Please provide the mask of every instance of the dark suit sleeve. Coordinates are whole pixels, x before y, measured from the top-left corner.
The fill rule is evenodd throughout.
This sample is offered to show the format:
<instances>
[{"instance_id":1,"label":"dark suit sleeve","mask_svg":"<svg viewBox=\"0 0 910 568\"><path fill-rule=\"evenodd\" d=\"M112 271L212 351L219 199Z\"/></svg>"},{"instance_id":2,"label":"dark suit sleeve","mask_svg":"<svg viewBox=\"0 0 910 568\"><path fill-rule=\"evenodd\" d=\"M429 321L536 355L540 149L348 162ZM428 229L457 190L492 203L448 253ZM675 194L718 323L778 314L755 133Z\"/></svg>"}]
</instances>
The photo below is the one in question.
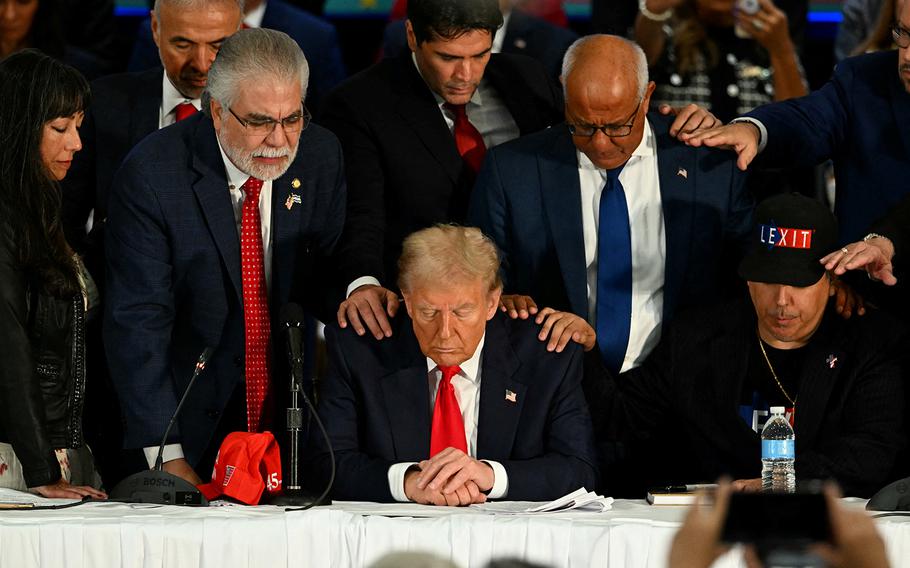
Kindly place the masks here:
<instances>
[{"instance_id":1,"label":"dark suit sleeve","mask_svg":"<svg viewBox=\"0 0 910 568\"><path fill-rule=\"evenodd\" d=\"M505 460L500 462L508 474L508 489L506 497L515 500L550 500L582 487L592 491L597 481L596 461L590 417L582 388L582 350L573 345L574 351L550 406L548 417L544 455L526 460Z\"/></svg>"},{"instance_id":2,"label":"dark suit sleeve","mask_svg":"<svg viewBox=\"0 0 910 568\"><path fill-rule=\"evenodd\" d=\"M905 345L905 336L900 342L895 340L900 336L892 333L889 345L869 347L881 350L855 371L858 378L847 398L836 427L837 435L827 436L811 450L801 450L798 438L796 442L796 470L799 477L805 479L836 478L846 494L859 495L870 495L884 484L891 473L899 450L905 442L902 432L895 429L895 425L903 423L904 397L900 359L897 350ZM796 421L800 417L797 410Z\"/></svg>"},{"instance_id":3,"label":"dark suit sleeve","mask_svg":"<svg viewBox=\"0 0 910 568\"><path fill-rule=\"evenodd\" d=\"M72 168L61 182L62 196L62 217L64 231L68 242L77 253L83 254L87 246L85 227L90 213L95 207L96 184L95 163L95 121L91 108L86 109L80 133L83 149L74 155ZM95 219L95 223L100 223L101 219ZM97 278L101 275L93 275Z\"/></svg>"},{"instance_id":4,"label":"dark suit sleeve","mask_svg":"<svg viewBox=\"0 0 910 568\"><path fill-rule=\"evenodd\" d=\"M349 366L337 331L330 325L326 330L326 345L329 352L329 371L326 378L322 383L318 412L323 422L332 445L336 467L332 494L336 499L361 500L380 502L392 502L393 498L389 487L388 470L396 462L372 457L363 451L360 437L363 426L359 418L365 410ZM324 441L316 428L311 428L311 446L314 450L311 465L316 482L315 487L323 487L328 484L331 471L331 459Z\"/></svg>"},{"instance_id":5,"label":"dark suit sleeve","mask_svg":"<svg viewBox=\"0 0 910 568\"><path fill-rule=\"evenodd\" d=\"M340 285L346 288L354 279L364 276L374 276L387 286L395 287L394 283L384 282L383 249L385 238L385 201L386 183L380 150L374 139L374 133L358 111L347 99L336 91L324 101L322 114L319 123L331 130L340 140L343 150L348 192L345 227L336 251L337 275Z\"/></svg>"},{"instance_id":6,"label":"dark suit sleeve","mask_svg":"<svg viewBox=\"0 0 910 568\"><path fill-rule=\"evenodd\" d=\"M27 316L25 276L5 238L0 235L0 285L0 342L4 351L3 361L0 365L0 424L22 466L27 487L35 487L52 483L60 479L60 468L47 434L44 401L39 382L34 372L35 364L26 326Z\"/></svg>"},{"instance_id":7,"label":"dark suit sleeve","mask_svg":"<svg viewBox=\"0 0 910 568\"><path fill-rule=\"evenodd\" d=\"M902 266L903 260L902 256L910 239L910 203L910 195L901 201L890 213L878 221L870 228L870 232L878 233L890 239L894 247L894 256L891 260L896 270L902 274L906 272Z\"/></svg>"},{"instance_id":8,"label":"dark suit sleeve","mask_svg":"<svg viewBox=\"0 0 910 568\"><path fill-rule=\"evenodd\" d=\"M125 447L144 447L158 444L176 407L177 397L169 366L171 358L171 334L175 318L174 286L170 247L165 224L156 193L149 184L150 177L134 160L125 164L115 178L111 193L105 242L106 246L108 298L105 304L104 341L112 379L118 393L126 420Z\"/></svg>"},{"instance_id":9,"label":"dark suit sleeve","mask_svg":"<svg viewBox=\"0 0 910 568\"><path fill-rule=\"evenodd\" d=\"M311 60L309 56L311 77L310 84L310 95L307 100L307 105L313 112L317 112L324 98L331 90L345 79L346 71L335 27L327 24L322 44L322 49ZM314 54L304 54L312 56Z\"/></svg>"},{"instance_id":10,"label":"dark suit sleeve","mask_svg":"<svg viewBox=\"0 0 910 568\"><path fill-rule=\"evenodd\" d=\"M853 103L850 99L851 87L854 81L854 67L849 60L838 65L835 76L820 89L806 96L759 107L746 115L758 119L766 126L768 134L768 144L759 156L760 160L770 166L811 166L830 158L835 154L847 135L848 111Z\"/></svg>"},{"instance_id":11,"label":"dark suit sleeve","mask_svg":"<svg viewBox=\"0 0 910 568\"><path fill-rule=\"evenodd\" d=\"M509 244L510 229L507 225L509 218L504 190L499 170L498 153L495 148L488 152L480 169L471 198L468 215L468 224L477 227L497 245L501 256L501 275L503 279L503 288L505 293L513 293L509 286L510 276L510 256L511 252Z\"/></svg>"}]
</instances>

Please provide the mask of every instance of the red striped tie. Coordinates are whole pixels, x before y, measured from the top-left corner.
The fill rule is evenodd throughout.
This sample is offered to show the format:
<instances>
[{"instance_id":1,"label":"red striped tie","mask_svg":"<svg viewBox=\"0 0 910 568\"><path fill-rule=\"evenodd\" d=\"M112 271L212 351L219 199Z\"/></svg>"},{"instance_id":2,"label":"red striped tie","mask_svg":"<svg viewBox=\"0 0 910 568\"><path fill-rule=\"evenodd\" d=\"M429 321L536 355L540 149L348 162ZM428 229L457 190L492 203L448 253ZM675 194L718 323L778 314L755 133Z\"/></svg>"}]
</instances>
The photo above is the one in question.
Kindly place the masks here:
<instances>
[{"instance_id":1,"label":"red striped tie","mask_svg":"<svg viewBox=\"0 0 910 568\"><path fill-rule=\"evenodd\" d=\"M439 366L442 376L437 391L432 421L430 457L449 447L453 447L467 453L467 445L464 424L460 408L451 381L454 376L460 372L460 366Z\"/></svg>"},{"instance_id":2,"label":"red striped tie","mask_svg":"<svg viewBox=\"0 0 910 568\"><path fill-rule=\"evenodd\" d=\"M264 267L264 256L261 232L261 223L259 207L259 197L263 184L262 180L251 177L241 186L245 193L245 197L242 210L241 234L242 289L245 329L245 370L248 428L250 432L260 431L264 402L268 393L270 372L269 352L270 334L270 321Z\"/></svg>"}]
</instances>

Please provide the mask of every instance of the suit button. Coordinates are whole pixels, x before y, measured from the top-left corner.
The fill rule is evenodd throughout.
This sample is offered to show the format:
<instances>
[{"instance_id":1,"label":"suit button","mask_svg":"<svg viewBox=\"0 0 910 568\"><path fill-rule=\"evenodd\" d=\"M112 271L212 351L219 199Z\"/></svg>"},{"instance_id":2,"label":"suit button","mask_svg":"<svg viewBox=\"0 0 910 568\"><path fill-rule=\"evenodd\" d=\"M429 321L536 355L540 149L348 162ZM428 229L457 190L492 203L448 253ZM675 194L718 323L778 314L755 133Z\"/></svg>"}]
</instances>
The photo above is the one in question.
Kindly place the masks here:
<instances>
[{"instance_id":1,"label":"suit button","mask_svg":"<svg viewBox=\"0 0 910 568\"><path fill-rule=\"evenodd\" d=\"M218 418L221 412L215 409L209 409L205 411L205 415L209 418L214 420Z\"/></svg>"}]
</instances>

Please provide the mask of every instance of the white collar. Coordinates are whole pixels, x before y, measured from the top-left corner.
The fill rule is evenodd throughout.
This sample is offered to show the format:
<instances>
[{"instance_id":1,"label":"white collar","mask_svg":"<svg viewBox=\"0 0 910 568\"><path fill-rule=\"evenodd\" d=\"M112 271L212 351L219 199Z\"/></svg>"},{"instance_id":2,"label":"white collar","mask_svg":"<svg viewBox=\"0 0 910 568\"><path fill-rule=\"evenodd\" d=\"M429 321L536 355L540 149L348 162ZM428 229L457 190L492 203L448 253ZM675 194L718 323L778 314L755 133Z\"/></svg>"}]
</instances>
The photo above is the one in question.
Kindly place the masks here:
<instances>
[{"instance_id":1,"label":"white collar","mask_svg":"<svg viewBox=\"0 0 910 568\"><path fill-rule=\"evenodd\" d=\"M470 381L476 383L479 377L480 362L483 350L485 339L485 332L480 340L476 349L470 358L459 365L461 370L460 375L465 377ZM427 356L426 360L427 364L427 370L428 374L439 367L437 363Z\"/></svg>"},{"instance_id":2,"label":"white collar","mask_svg":"<svg viewBox=\"0 0 910 568\"><path fill-rule=\"evenodd\" d=\"M655 138L651 124L645 116L645 126L642 139L640 143L633 152L630 161L634 157L651 157L656 156L656 145ZM606 170L596 166L584 152L576 150L579 168L587 170L598 170L604 178L606 175Z\"/></svg>"},{"instance_id":3,"label":"white collar","mask_svg":"<svg viewBox=\"0 0 910 568\"><path fill-rule=\"evenodd\" d=\"M241 187L251 176L238 168L230 159L225 152L221 144L220 140L218 140L219 148L225 166L225 170L229 187L231 189L235 189L239 190Z\"/></svg>"},{"instance_id":4,"label":"white collar","mask_svg":"<svg viewBox=\"0 0 910 568\"><path fill-rule=\"evenodd\" d=\"M262 27L262 23L266 9L267 1L265 0L256 8L248 12L244 15L243 22L246 25L251 28L258 28Z\"/></svg>"},{"instance_id":5,"label":"white collar","mask_svg":"<svg viewBox=\"0 0 910 568\"><path fill-rule=\"evenodd\" d=\"M162 109L165 116L173 111L177 105L184 103L191 103L197 110L201 110L201 103L200 99L189 99L179 92L169 79L166 72L162 71Z\"/></svg>"}]
</instances>

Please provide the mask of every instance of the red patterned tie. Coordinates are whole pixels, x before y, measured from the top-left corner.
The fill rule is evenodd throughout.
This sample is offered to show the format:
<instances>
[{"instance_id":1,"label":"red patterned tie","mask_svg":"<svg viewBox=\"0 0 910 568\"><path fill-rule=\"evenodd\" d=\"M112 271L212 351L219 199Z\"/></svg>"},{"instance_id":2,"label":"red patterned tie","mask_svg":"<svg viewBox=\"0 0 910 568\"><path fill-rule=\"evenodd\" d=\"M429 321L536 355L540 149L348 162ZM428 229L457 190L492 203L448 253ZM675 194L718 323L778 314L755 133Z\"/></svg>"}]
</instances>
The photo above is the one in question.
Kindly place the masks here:
<instances>
[{"instance_id":1,"label":"red patterned tie","mask_svg":"<svg viewBox=\"0 0 910 568\"><path fill-rule=\"evenodd\" d=\"M451 381L454 376L460 372L460 366L439 367L442 375L437 391L432 421L430 457L449 447L453 447L467 453L467 445L464 424L460 408Z\"/></svg>"},{"instance_id":2,"label":"red patterned tie","mask_svg":"<svg viewBox=\"0 0 910 568\"><path fill-rule=\"evenodd\" d=\"M480 168L486 152L486 148L481 134L469 120L466 114L465 105L456 105L445 103L444 107L453 113L455 117L454 126L454 134L457 150L470 169L476 175Z\"/></svg>"},{"instance_id":3,"label":"red patterned tie","mask_svg":"<svg viewBox=\"0 0 910 568\"><path fill-rule=\"evenodd\" d=\"M245 330L245 370L248 428L249 432L259 432L264 403L268 391L270 371L269 358L270 323L264 267L264 257L259 206L259 197L263 184L262 180L251 177L242 186L246 196L243 203L241 226L242 293L243 297Z\"/></svg>"},{"instance_id":4,"label":"red patterned tie","mask_svg":"<svg viewBox=\"0 0 910 568\"><path fill-rule=\"evenodd\" d=\"M184 119L189 117L198 112L194 105L190 103L180 103L175 107L176 111L176 122L182 121Z\"/></svg>"}]
</instances>

